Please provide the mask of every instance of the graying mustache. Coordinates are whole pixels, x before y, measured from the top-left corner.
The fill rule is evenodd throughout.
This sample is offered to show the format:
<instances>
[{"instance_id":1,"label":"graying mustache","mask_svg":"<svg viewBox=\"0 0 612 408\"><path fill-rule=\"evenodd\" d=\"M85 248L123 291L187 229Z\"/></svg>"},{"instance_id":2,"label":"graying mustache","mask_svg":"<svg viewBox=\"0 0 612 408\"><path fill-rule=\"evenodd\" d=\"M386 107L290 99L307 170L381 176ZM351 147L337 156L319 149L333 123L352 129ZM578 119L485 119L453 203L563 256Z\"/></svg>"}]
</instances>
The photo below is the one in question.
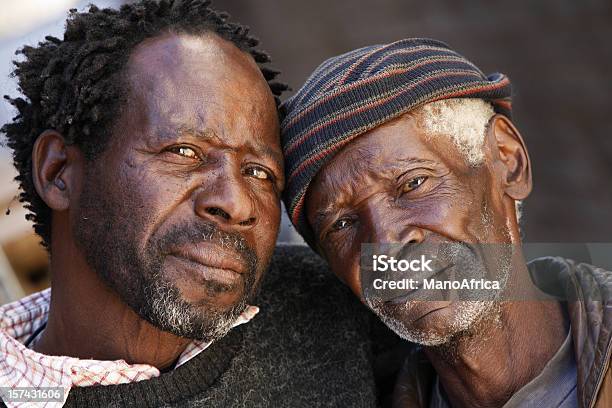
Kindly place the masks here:
<instances>
[{"instance_id":1,"label":"graying mustache","mask_svg":"<svg viewBox=\"0 0 612 408\"><path fill-rule=\"evenodd\" d=\"M233 250L239 254L243 259L249 263L253 262L255 255L252 250L247 244L245 238L238 234L222 231L214 225L207 223L197 227L191 225L188 227L175 227L162 238L158 244L161 253L168 253L169 249L178 245L202 242L208 242L217 243L223 249Z\"/></svg>"},{"instance_id":2,"label":"graying mustache","mask_svg":"<svg viewBox=\"0 0 612 408\"><path fill-rule=\"evenodd\" d=\"M214 227L206 231L199 234L203 240L208 242L213 241L217 241L223 248L227 248L234 249L240 251L244 250L246 247L245 239L243 237L232 234L219 230Z\"/></svg>"}]
</instances>

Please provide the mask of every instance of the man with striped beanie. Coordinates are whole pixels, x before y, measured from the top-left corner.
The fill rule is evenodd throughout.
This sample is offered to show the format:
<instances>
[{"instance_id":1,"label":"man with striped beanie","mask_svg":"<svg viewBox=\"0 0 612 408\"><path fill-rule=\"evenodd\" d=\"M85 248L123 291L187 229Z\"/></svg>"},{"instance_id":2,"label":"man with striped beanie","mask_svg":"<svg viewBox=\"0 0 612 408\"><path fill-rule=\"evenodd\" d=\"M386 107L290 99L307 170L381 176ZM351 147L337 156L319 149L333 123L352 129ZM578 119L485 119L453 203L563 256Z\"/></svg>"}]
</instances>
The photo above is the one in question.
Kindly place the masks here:
<instances>
[{"instance_id":1,"label":"man with striped beanie","mask_svg":"<svg viewBox=\"0 0 612 408\"><path fill-rule=\"evenodd\" d=\"M541 258L527 264L522 251L519 224L520 204L532 190L531 162L523 139L511 120L511 81L503 74L487 75L443 42L417 38L361 48L333 58L320 65L296 94L283 104L282 139L286 177L284 199L291 221L310 246L328 262L332 271L397 335L420 346L406 357L400 374L394 379L393 403L404 407L496 406L597 407L612 406L612 376L609 363L612 352L612 273L562 258Z\"/></svg>"}]
</instances>

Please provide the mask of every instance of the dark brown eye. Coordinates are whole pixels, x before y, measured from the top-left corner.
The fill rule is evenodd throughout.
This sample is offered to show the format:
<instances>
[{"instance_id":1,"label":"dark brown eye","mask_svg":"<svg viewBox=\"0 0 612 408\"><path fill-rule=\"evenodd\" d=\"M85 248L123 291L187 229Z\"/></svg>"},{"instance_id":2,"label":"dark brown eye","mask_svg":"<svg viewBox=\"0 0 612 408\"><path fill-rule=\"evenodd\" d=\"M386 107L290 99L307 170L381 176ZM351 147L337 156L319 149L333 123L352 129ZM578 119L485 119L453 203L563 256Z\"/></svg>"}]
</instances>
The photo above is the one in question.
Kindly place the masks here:
<instances>
[{"instance_id":1,"label":"dark brown eye","mask_svg":"<svg viewBox=\"0 0 612 408\"><path fill-rule=\"evenodd\" d=\"M346 228L353 224L353 220L347 218L342 218L338 220L330 227L334 231L338 231Z\"/></svg>"},{"instance_id":2,"label":"dark brown eye","mask_svg":"<svg viewBox=\"0 0 612 408\"><path fill-rule=\"evenodd\" d=\"M268 172L264 169L258 166L250 166L252 167L248 167L245 171L245 174L252 177L263 180L272 180L272 178Z\"/></svg>"},{"instance_id":3,"label":"dark brown eye","mask_svg":"<svg viewBox=\"0 0 612 408\"><path fill-rule=\"evenodd\" d=\"M405 183L402 188L402 193L405 193L410 192L418 188L427 180L427 176L421 176L410 179L407 183Z\"/></svg>"},{"instance_id":4,"label":"dark brown eye","mask_svg":"<svg viewBox=\"0 0 612 408\"><path fill-rule=\"evenodd\" d=\"M169 149L169 151L175 154L191 159L198 159L198 155L196 151L193 149L187 146L176 146L178 147L173 147Z\"/></svg>"}]
</instances>

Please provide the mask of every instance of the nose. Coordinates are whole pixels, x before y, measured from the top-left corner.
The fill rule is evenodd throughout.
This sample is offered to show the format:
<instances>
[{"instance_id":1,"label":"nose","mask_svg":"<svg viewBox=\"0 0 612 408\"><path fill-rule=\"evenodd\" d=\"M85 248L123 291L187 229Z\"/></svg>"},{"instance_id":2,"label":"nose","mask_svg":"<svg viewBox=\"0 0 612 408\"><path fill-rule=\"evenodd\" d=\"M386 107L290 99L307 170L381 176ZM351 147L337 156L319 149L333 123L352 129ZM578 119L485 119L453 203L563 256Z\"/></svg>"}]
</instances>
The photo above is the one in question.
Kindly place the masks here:
<instances>
[{"instance_id":1,"label":"nose","mask_svg":"<svg viewBox=\"0 0 612 408\"><path fill-rule=\"evenodd\" d=\"M203 188L198 191L195 200L195 211L198 216L222 226L230 227L236 229L248 229L254 226L257 221L255 214L254 204L245 182L242 178L242 174L236 175L219 175L213 178L209 178Z\"/></svg>"},{"instance_id":2,"label":"nose","mask_svg":"<svg viewBox=\"0 0 612 408\"><path fill-rule=\"evenodd\" d=\"M424 233L422 229L418 227L411 225L404 225L402 231L400 235L400 242L407 244L418 244L424 241Z\"/></svg>"},{"instance_id":3,"label":"nose","mask_svg":"<svg viewBox=\"0 0 612 408\"><path fill-rule=\"evenodd\" d=\"M376 201L367 203L362 214L361 214L363 225L366 229L366 242L375 243L381 243L390 244L399 242L399 234L400 232L397 223L394 222L392 212L384 202L376 200Z\"/></svg>"},{"instance_id":4,"label":"nose","mask_svg":"<svg viewBox=\"0 0 612 408\"><path fill-rule=\"evenodd\" d=\"M400 210L391 208L383 203L373 203L368 205L362 216L364 219L364 224L369 231L367 235L368 242L375 243L386 243L417 244L423 242L425 237L423 229L411 224Z\"/></svg>"}]
</instances>

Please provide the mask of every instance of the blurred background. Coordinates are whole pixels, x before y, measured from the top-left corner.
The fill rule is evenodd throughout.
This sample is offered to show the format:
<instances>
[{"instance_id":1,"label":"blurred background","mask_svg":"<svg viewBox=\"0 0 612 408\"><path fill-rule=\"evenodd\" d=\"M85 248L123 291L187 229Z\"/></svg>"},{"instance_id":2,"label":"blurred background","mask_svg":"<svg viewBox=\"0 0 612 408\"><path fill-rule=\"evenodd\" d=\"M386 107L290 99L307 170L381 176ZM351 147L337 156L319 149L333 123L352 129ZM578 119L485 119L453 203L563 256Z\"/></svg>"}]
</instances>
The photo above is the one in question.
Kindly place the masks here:
<instances>
[{"instance_id":1,"label":"blurred background","mask_svg":"<svg viewBox=\"0 0 612 408\"><path fill-rule=\"evenodd\" d=\"M505 72L514 84L514 120L529 147L534 173L534 191L525 204L524 229L525 241L555 243L612 242L612 108L610 102L612 91L612 6L611 0L515 0L511 2L488 0L380 0L376 1L342 0L215 0L215 7L229 11L234 19L250 26L283 74L281 78L296 90L317 65L327 58L365 45L390 42L407 37L430 37L445 41L487 72ZM0 304L49 285L47 257L24 217L25 212L16 199L17 188L12 179L15 175L8 150L0 146ZM16 95L15 82L9 75L14 51L24 44L34 44L48 34L61 37L66 11L73 7L81 9L92 2L99 6L118 7L124 0L3 0L0 18L0 94ZM542 253L558 253L584 260L590 260L583 250L567 244L538 245L532 256ZM280 237L282 242L300 242L285 216ZM610 268L610 245L597 245L598 255L606 259L591 261ZM15 112L3 100L0 104L0 123L8 122Z\"/></svg>"}]
</instances>

